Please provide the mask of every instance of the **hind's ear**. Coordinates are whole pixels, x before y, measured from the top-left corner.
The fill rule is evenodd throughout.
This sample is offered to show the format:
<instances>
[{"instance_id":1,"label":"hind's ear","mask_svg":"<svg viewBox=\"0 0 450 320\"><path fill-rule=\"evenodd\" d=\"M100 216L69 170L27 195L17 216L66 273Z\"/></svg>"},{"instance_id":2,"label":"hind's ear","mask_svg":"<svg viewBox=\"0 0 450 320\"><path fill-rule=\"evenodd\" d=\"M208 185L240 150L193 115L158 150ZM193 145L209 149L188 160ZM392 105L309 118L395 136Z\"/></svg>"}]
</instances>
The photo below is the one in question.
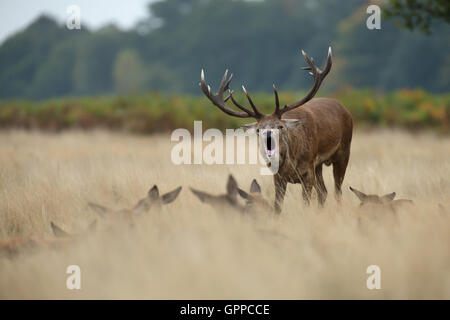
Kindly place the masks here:
<instances>
[{"instance_id":1,"label":"hind's ear","mask_svg":"<svg viewBox=\"0 0 450 320\"><path fill-rule=\"evenodd\" d=\"M236 181L232 175L230 174L228 179L227 186L227 193L229 196L236 197L237 195L238 189L238 185Z\"/></svg>"},{"instance_id":2,"label":"hind's ear","mask_svg":"<svg viewBox=\"0 0 450 320\"><path fill-rule=\"evenodd\" d=\"M213 197L213 196L207 193L197 190L193 188L190 188L191 192L202 202L210 202L210 201Z\"/></svg>"},{"instance_id":3,"label":"hind's ear","mask_svg":"<svg viewBox=\"0 0 450 320\"><path fill-rule=\"evenodd\" d=\"M110 209L100 205L93 203L89 202L91 203L88 203L89 208L90 208L93 210L103 218L105 217L113 211Z\"/></svg>"},{"instance_id":4,"label":"hind's ear","mask_svg":"<svg viewBox=\"0 0 450 320\"><path fill-rule=\"evenodd\" d=\"M167 204L173 202L178 196L181 191L182 187L181 186L172 191L167 193L162 196L162 200L163 204Z\"/></svg>"},{"instance_id":5,"label":"hind's ear","mask_svg":"<svg viewBox=\"0 0 450 320\"><path fill-rule=\"evenodd\" d=\"M252 184L251 182L250 192L253 193L261 193L261 188L256 179L253 179Z\"/></svg>"},{"instance_id":6,"label":"hind's ear","mask_svg":"<svg viewBox=\"0 0 450 320\"><path fill-rule=\"evenodd\" d=\"M239 188L238 187L238 192L241 197L247 200L249 200L249 194L241 189Z\"/></svg>"},{"instance_id":7,"label":"hind's ear","mask_svg":"<svg viewBox=\"0 0 450 320\"><path fill-rule=\"evenodd\" d=\"M50 223L54 235L59 238L69 237L70 235L66 232L57 226L52 222Z\"/></svg>"},{"instance_id":8,"label":"hind's ear","mask_svg":"<svg viewBox=\"0 0 450 320\"><path fill-rule=\"evenodd\" d=\"M394 200L394 199L396 195L396 194L397 193L393 192L389 194L387 194L383 196L382 197L383 200L390 201Z\"/></svg>"},{"instance_id":9,"label":"hind's ear","mask_svg":"<svg viewBox=\"0 0 450 320\"><path fill-rule=\"evenodd\" d=\"M349 189L358 197L361 202L363 202L367 197L367 195L350 186Z\"/></svg>"},{"instance_id":10,"label":"hind's ear","mask_svg":"<svg viewBox=\"0 0 450 320\"><path fill-rule=\"evenodd\" d=\"M154 185L148 192L148 197L152 200L157 200L159 197L159 190L157 186L158 185Z\"/></svg>"}]
</instances>

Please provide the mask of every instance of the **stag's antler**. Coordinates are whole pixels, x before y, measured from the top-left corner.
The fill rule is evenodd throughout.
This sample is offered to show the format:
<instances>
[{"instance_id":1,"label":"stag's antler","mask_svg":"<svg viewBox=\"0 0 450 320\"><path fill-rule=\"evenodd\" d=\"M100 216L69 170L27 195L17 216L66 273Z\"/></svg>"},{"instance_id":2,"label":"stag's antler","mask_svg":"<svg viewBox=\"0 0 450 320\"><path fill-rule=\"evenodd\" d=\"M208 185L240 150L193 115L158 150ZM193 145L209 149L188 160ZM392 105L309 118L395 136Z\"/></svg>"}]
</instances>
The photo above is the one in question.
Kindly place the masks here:
<instances>
[{"instance_id":1,"label":"stag's antler","mask_svg":"<svg viewBox=\"0 0 450 320\"><path fill-rule=\"evenodd\" d=\"M310 67L303 67L302 70L309 70L314 79L314 83L308 94L302 99L298 101L291 104L285 105L281 110L279 107L278 94L276 89L274 85L274 91L277 103L276 108L274 114L281 118L282 114L288 111L296 108L304 104L313 98L317 92L322 82L329 72L331 68L332 64L332 54L331 47L329 47L327 59L326 64L324 69L322 70L315 66L313 59L308 57L306 53L302 49L302 54Z\"/></svg>"},{"instance_id":2,"label":"stag's antler","mask_svg":"<svg viewBox=\"0 0 450 320\"><path fill-rule=\"evenodd\" d=\"M233 75L231 74L228 78L228 70L226 70L222 79L218 92L216 94L212 94L210 86L206 84L205 79L204 72L202 69L201 74L201 79L200 86L203 92L209 100L221 110L227 114L233 116L237 117L244 118L252 117L256 119L260 119L263 116L257 109L249 95L244 86L242 88L251 106L253 111L250 110L240 104L234 99L233 95L233 91L229 89L229 87ZM226 104L226 103L230 98L235 106L244 112L242 112L230 109ZM228 95L224 100L224 92L228 90Z\"/></svg>"}]
</instances>

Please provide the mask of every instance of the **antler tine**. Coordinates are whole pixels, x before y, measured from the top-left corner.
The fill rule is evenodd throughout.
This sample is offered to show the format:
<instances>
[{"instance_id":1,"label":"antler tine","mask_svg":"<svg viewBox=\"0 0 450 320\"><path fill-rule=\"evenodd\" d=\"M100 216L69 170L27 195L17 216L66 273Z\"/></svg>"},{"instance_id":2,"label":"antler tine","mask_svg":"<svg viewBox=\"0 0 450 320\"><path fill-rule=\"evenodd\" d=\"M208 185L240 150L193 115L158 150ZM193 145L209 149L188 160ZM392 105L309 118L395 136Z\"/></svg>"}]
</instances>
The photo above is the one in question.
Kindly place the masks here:
<instances>
[{"instance_id":1,"label":"antler tine","mask_svg":"<svg viewBox=\"0 0 450 320\"><path fill-rule=\"evenodd\" d=\"M256 107L248 93L245 87L243 85L242 87L243 91L247 98L252 108L254 113L257 117L261 117L262 115Z\"/></svg>"},{"instance_id":2,"label":"antler tine","mask_svg":"<svg viewBox=\"0 0 450 320\"><path fill-rule=\"evenodd\" d=\"M332 52L331 47L329 47L327 59L325 66L323 70L319 69L314 63L313 59L308 57L308 55L302 50L301 52L309 66L307 67L302 67L303 70L310 70L310 74L314 77L314 81L313 85L308 93L305 97L298 101L288 105L285 105L277 114L280 118L283 113L296 108L304 104L313 98L319 89L322 82L327 75L331 69L332 63Z\"/></svg>"},{"instance_id":3,"label":"antler tine","mask_svg":"<svg viewBox=\"0 0 450 320\"><path fill-rule=\"evenodd\" d=\"M224 99L223 95L226 90L229 90L229 86L233 75L231 74L228 78L228 70L226 70L222 78L218 92L216 94L212 94L210 86L206 84L204 71L202 68L201 73L201 80L199 84L203 92L208 99L216 106L225 113L229 115L242 118L246 118L251 117L258 118L260 115L253 113L247 109L242 106L239 108L245 112L236 111L231 109L226 105L226 101L231 98L234 104L232 96L232 90L228 97Z\"/></svg>"},{"instance_id":4,"label":"antler tine","mask_svg":"<svg viewBox=\"0 0 450 320\"><path fill-rule=\"evenodd\" d=\"M220 84L219 91L223 93L224 92L229 89L226 87L228 87L231 81L233 74L231 74L229 79L227 81L228 75L229 70L227 68L223 76Z\"/></svg>"},{"instance_id":5,"label":"antler tine","mask_svg":"<svg viewBox=\"0 0 450 320\"><path fill-rule=\"evenodd\" d=\"M231 100L235 106L242 110L242 111L247 112L252 112L246 108L235 100L233 96L234 91L230 90L229 91L229 96L224 100L226 101L231 98Z\"/></svg>"},{"instance_id":6,"label":"antler tine","mask_svg":"<svg viewBox=\"0 0 450 320\"><path fill-rule=\"evenodd\" d=\"M276 107L275 112L277 114L279 114L280 109L279 98L277 90L275 84L273 84L273 87L275 98Z\"/></svg>"}]
</instances>

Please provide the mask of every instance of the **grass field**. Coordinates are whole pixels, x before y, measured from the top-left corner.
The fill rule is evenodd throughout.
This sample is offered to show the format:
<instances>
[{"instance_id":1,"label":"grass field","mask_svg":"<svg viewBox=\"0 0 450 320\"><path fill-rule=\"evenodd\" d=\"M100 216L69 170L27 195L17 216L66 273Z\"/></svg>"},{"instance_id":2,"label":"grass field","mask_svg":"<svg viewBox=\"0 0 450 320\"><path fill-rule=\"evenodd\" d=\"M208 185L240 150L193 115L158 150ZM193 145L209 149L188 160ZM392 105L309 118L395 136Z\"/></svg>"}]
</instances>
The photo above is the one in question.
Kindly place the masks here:
<instances>
[{"instance_id":1,"label":"grass field","mask_svg":"<svg viewBox=\"0 0 450 320\"><path fill-rule=\"evenodd\" d=\"M259 166L218 166L194 165L174 166L170 160L170 136L137 136L101 131L86 132L76 131L59 134L19 131L2 131L0 135L0 240L29 236L53 238L50 226L51 220L70 233L82 233L93 220L98 220L97 230L79 239L76 243L58 250L45 249L19 255L13 258L0 257L0 298L60 298L67 299L94 298L251 299L356 298L370 299L427 298L450 299L450 138L424 133L413 135L398 131L355 131L350 162L344 182L343 202L339 206L334 199L330 167L324 172L329 194L325 208L319 210L315 200L310 208L304 206L299 185L289 185L282 214L278 217L262 213L255 219L230 214L219 214L193 196L188 186L216 193L224 192L228 174L233 173L242 188L247 189L255 176L262 186L264 196L272 201L274 194L271 176L258 176ZM130 207L145 194L154 183L164 193L182 184L183 190L176 201L137 220L134 227L100 218L86 206L90 200L115 208ZM350 185L368 193L384 194L395 190L398 198L414 199L415 206L393 213L381 210L374 216L357 209L360 201L347 189ZM81 267L82 290L66 290L66 267L75 264ZM366 286L366 268L373 264L381 267L381 290L368 290Z\"/></svg>"}]
</instances>

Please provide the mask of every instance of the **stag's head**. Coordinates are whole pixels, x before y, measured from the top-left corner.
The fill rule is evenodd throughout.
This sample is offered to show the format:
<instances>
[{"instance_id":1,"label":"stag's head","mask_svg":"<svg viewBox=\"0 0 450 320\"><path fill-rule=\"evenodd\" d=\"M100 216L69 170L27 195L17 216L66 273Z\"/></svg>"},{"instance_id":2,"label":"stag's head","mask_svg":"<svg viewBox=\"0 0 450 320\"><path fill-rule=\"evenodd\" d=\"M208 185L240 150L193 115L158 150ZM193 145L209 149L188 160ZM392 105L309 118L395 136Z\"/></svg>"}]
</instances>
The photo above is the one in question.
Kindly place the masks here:
<instances>
[{"instance_id":1,"label":"stag's head","mask_svg":"<svg viewBox=\"0 0 450 320\"><path fill-rule=\"evenodd\" d=\"M225 113L231 116L242 118L253 118L257 121L246 125L243 128L250 129L254 129L260 137L260 141L264 141L264 153L270 157L276 150L282 155L286 153L288 137L287 133L295 129L302 124L302 120L298 119L290 119L283 115L287 112L303 105L314 97L319 89L322 82L331 69L332 63L332 55L331 48L329 48L327 60L325 66L322 71L315 65L313 60L302 49L302 54L309 66L301 68L304 70L309 70L309 74L313 76L314 83L306 96L300 100L281 107L277 90L274 84L273 87L275 98L274 112L271 114L262 114L258 109L244 86L242 86L243 91L252 109L250 109L237 102L233 96L233 92L230 88L230 84L232 79L232 74L228 76L228 70L226 70L221 82L217 93L213 93L210 86L206 84L204 70L201 71L201 78L200 87L207 98L216 106ZM231 109L226 103L230 100L240 111ZM277 145L277 141L285 142ZM223 96L227 91L227 97Z\"/></svg>"}]
</instances>

